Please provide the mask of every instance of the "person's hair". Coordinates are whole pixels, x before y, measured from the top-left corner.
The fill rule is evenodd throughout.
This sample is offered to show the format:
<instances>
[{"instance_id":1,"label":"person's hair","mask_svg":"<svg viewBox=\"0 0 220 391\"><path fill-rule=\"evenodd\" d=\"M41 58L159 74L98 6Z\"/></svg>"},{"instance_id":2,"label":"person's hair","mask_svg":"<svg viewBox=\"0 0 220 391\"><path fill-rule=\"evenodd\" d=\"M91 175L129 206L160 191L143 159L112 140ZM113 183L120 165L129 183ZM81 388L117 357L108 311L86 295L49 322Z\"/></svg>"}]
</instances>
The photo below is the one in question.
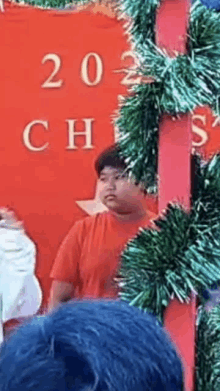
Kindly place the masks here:
<instances>
[{"instance_id":1,"label":"person's hair","mask_svg":"<svg viewBox=\"0 0 220 391\"><path fill-rule=\"evenodd\" d=\"M109 147L102 152L97 158L95 162L95 169L99 178L100 175L102 170L107 166L119 169L126 170L127 166L126 165L125 159L121 156L119 146L116 144Z\"/></svg>"},{"instance_id":2,"label":"person's hair","mask_svg":"<svg viewBox=\"0 0 220 391\"><path fill-rule=\"evenodd\" d=\"M66 303L47 316L36 317L31 323L18 329L8 340L3 343L0 354L0 391L65 391L69 390L82 391L183 391L183 376L181 362L169 338L164 330L153 316L119 301L98 301L79 301Z\"/></svg>"}]
</instances>

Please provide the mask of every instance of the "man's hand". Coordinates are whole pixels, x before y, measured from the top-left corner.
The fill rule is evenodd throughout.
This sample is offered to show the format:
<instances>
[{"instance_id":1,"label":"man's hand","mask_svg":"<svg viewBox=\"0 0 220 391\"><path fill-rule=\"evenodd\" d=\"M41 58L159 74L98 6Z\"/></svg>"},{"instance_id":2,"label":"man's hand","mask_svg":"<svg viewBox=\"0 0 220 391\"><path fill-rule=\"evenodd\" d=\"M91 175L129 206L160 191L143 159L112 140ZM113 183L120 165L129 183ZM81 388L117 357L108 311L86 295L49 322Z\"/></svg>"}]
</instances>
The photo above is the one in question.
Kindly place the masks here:
<instances>
[{"instance_id":1,"label":"man's hand","mask_svg":"<svg viewBox=\"0 0 220 391\"><path fill-rule=\"evenodd\" d=\"M18 221L18 220L14 212L12 211L10 211L6 208L0 208L0 228L17 229L22 229L23 227L23 225L21 221Z\"/></svg>"},{"instance_id":2,"label":"man's hand","mask_svg":"<svg viewBox=\"0 0 220 391\"><path fill-rule=\"evenodd\" d=\"M51 287L49 303L48 308L49 312L53 310L54 308L60 304L68 301L72 299L73 297L74 289L73 284L61 281L54 280L52 283L52 287Z\"/></svg>"}]
</instances>

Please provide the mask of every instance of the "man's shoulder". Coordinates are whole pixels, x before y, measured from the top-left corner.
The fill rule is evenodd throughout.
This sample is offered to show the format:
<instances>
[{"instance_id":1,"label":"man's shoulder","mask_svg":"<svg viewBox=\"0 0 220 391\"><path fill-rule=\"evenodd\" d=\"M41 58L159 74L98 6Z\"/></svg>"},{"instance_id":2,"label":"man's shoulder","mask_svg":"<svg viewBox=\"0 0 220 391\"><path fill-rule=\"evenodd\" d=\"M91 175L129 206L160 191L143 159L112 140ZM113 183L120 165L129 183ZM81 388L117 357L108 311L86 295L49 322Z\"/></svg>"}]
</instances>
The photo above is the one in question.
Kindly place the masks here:
<instances>
[{"instance_id":1,"label":"man's shoulder","mask_svg":"<svg viewBox=\"0 0 220 391\"><path fill-rule=\"evenodd\" d=\"M151 221L151 220L155 220L158 216L157 214L149 210L147 212L148 219Z\"/></svg>"},{"instance_id":2,"label":"man's shoulder","mask_svg":"<svg viewBox=\"0 0 220 391\"><path fill-rule=\"evenodd\" d=\"M84 217L84 218L79 220L74 223L71 230L75 228L79 229L81 228L88 229L86 228L91 228L93 225L100 224L104 221L109 219L109 212L105 212L98 213L91 216Z\"/></svg>"}]
</instances>

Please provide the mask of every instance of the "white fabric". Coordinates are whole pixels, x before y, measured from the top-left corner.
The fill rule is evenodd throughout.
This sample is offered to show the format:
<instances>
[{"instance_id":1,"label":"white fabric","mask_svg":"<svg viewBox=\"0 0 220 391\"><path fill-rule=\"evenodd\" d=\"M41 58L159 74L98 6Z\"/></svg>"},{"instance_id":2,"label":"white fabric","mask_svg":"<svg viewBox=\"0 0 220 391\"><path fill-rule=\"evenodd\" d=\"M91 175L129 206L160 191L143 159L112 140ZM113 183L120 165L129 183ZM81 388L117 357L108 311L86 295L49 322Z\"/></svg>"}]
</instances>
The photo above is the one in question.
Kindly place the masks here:
<instances>
[{"instance_id":1,"label":"white fabric","mask_svg":"<svg viewBox=\"0 0 220 391\"><path fill-rule=\"evenodd\" d=\"M34 243L28 238L23 229L18 229L7 227L0 227L0 330L0 342L2 342L3 336L2 326L5 321L15 318L31 316L35 314L41 305L42 295L39 283L34 274L36 259L36 251Z\"/></svg>"}]
</instances>

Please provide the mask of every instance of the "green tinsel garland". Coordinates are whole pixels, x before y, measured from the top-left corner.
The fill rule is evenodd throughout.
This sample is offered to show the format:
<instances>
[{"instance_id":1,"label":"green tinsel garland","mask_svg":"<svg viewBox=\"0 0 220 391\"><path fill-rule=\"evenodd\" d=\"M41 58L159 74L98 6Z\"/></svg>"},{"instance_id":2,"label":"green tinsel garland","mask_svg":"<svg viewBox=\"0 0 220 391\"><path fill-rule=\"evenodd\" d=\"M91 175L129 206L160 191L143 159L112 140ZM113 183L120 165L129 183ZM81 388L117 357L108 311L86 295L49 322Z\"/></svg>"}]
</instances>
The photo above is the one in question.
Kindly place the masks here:
<instances>
[{"instance_id":1,"label":"green tinsel garland","mask_svg":"<svg viewBox=\"0 0 220 391\"><path fill-rule=\"evenodd\" d=\"M171 58L163 51L156 47L154 40L154 31L152 26L159 1L149 1L146 11L155 8L148 24L148 34L142 27L142 17L137 8L134 1L120 0L120 4L129 15L134 15L134 22L130 31L135 51L140 63L138 72L144 76L151 76L155 81L150 87L143 85L131 88L131 95L135 95L133 101L137 100L139 95L144 95L149 88L153 104L146 112L146 120L144 120L141 105L136 105L136 118L141 118L136 124L135 129L129 125L131 118L131 110L127 110L131 103L133 98L127 97L119 111L119 115L116 122L121 135L119 139L122 153L129 163L129 168L137 180L145 183L149 192L156 189L157 175L157 166L154 161L158 159L156 145L158 140L159 116L165 113L176 116L180 113L192 112L197 106L209 105L219 115L220 91L220 13L208 9L198 1L191 7L188 47L188 55L179 55L175 58ZM140 140L147 139L146 149L155 157L152 161L146 152L140 157ZM154 118L153 123L154 133L152 127L147 119ZM138 30L138 24L141 19L140 25ZM150 182L146 183L149 176Z\"/></svg>"},{"instance_id":2,"label":"green tinsel garland","mask_svg":"<svg viewBox=\"0 0 220 391\"><path fill-rule=\"evenodd\" d=\"M220 391L220 304L208 312L201 306L198 313L197 324L197 352L196 375L196 386L195 391Z\"/></svg>"},{"instance_id":3,"label":"green tinsel garland","mask_svg":"<svg viewBox=\"0 0 220 391\"><path fill-rule=\"evenodd\" d=\"M119 12L128 16L133 19L132 20L129 26L128 31L131 35L132 40L137 44L142 44L148 39L155 41L155 27L156 9L160 4L160 0L118 0L118 6L117 8Z\"/></svg>"},{"instance_id":4,"label":"green tinsel garland","mask_svg":"<svg viewBox=\"0 0 220 391\"><path fill-rule=\"evenodd\" d=\"M192 201L193 207L191 213L196 223L197 227L203 226L205 228L201 228L207 230L211 227L217 226L217 230L220 222L220 155L216 153L208 163L203 162L197 158L195 173L193 193L192 196Z\"/></svg>"},{"instance_id":5,"label":"green tinsel garland","mask_svg":"<svg viewBox=\"0 0 220 391\"><path fill-rule=\"evenodd\" d=\"M17 3L23 2L23 1L28 4L39 7L49 8L53 8L62 9L70 5L84 5L84 4L93 2L93 0L16 0Z\"/></svg>"},{"instance_id":6,"label":"green tinsel garland","mask_svg":"<svg viewBox=\"0 0 220 391\"><path fill-rule=\"evenodd\" d=\"M150 84L136 86L133 90L134 94L127 98L125 103L121 109L120 116L116 119L116 123L120 130L120 146L123 152L128 151L126 161L128 168L132 170L134 176L145 185L149 192L155 193L157 190L155 186L155 173L157 173L158 155L158 125L159 115L156 96L159 89L156 83Z\"/></svg>"},{"instance_id":7,"label":"green tinsel garland","mask_svg":"<svg viewBox=\"0 0 220 391\"><path fill-rule=\"evenodd\" d=\"M133 23L130 32L135 51L140 61L141 65L139 72L144 75L152 76L155 81L162 84L161 89L161 94L157 95L160 111L175 115L179 113L183 113L194 110L196 106L202 106L206 104L213 106L216 99L216 93L220 92L220 14L209 9L202 5L199 1L195 2L190 11L190 20L188 45L189 49L187 55L179 55L175 58L169 57L166 52L156 47L154 38L155 32L155 19L156 9L161 2L158 0L139 1L131 0L120 0L119 4L133 19Z\"/></svg>"},{"instance_id":8,"label":"green tinsel garland","mask_svg":"<svg viewBox=\"0 0 220 391\"><path fill-rule=\"evenodd\" d=\"M136 1L122 0L125 10L134 21L130 30L141 65L140 73L153 76L156 81L155 96L153 96L153 85L136 87L131 90L134 96L128 97L121 109L117 124L121 132L120 145L132 171L138 180L149 181L147 185L153 188L156 181L157 167L158 122L160 114L167 112L174 115L180 112L192 111L197 105L209 104L219 116L219 88L220 84L219 75L220 47L220 14L206 9L197 2L191 9L190 33L188 56L179 56L173 60L157 49L154 43L154 21L156 6L160 1L144 3L148 12L149 3L155 6L149 21L144 20L145 15ZM136 306L155 313L163 321L163 312L172 297L178 297L180 301L187 300L191 291L196 290L200 293L212 281L218 280L220 266L220 159L218 155L208 164L203 165L201 161L197 161L192 201L194 205L190 214L184 212L180 207L170 206L165 216L156 222L157 230L143 230L134 241L129 242L122 261L121 297ZM197 361L196 391L220 391L220 310L218 306L209 315L203 310L198 319ZM152 105L143 100L144 96L151 97ZM147 25L148 31L143 27L144 21ZM151 123L148 118L154 118Z\"/></svg>"},{"instance_id":9,"label":"green tinsel garland","mask_svg":"<svg viewBox=\"0 0 220 391\"><path fill-rule=\"evenodd\" d=\"M198 160L195 176L195 186L193 198L193 204L191 212L184 211L182 207L177 205L169 205L165 214L154 222L156 229L142 229L135 239L129 242L122 256L122 263L120 274L121 298L142 309L150 311L157 315L159 319L163 322L163 312L172 297L176 297L182 302L189 300L190 292L194 291L199 293L208 286L220 279L220 159L220 155L215 155L208 164Z\"/></svg>"},{"instance_id":10,"label":"green tinsel garland","mask_svg":"<svg viewBox=\"0 0 220 391\"><path fill-rule=\"evenodd\" d=\"M144 75L151 75L155 80L163 85L163 94L159 96L161 112L172 114L184 113L193 110L198 106L208 105L213 106L220 89L220 14L209 10L197 1L191 9L189 33L189 49L187 55L179 55L175 58L171 58L163 51L156 47L154 43L147 38L143 44L136 43L135 45L137 54L141 63L141 69Z\"/></svg>"}]
</instances>

